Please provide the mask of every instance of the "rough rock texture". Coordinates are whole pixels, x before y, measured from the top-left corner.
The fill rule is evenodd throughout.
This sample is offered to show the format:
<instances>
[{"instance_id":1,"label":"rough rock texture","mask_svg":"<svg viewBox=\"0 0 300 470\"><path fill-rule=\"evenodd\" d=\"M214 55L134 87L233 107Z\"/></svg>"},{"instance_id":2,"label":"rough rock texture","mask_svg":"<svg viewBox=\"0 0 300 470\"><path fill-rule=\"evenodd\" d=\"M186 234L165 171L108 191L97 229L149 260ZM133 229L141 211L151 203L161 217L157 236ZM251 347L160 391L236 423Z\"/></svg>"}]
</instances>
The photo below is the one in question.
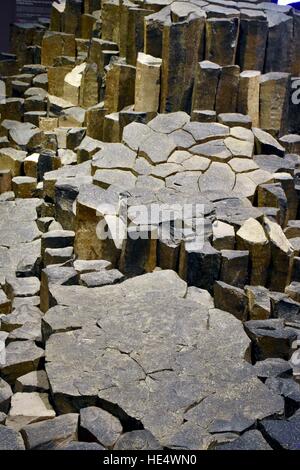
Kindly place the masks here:
<instances>
[{"instance_id":1,"label":"rough rock texture","mask_svg":"<svg viewBox=\"0 0 300 470\"><path fill-rule=\"evenodd\" d=\"M298 218L300 186L299 51L300 29L299 14L292 8L259 1L240 2L220 0L137 2L67 0L53 3L49 29L44 19L33 25L14 23L11 32L11 54L0 55L0 253L0 449L136 450L175 449L299 449L300 226Z\"/></svg>"}]
</instances>

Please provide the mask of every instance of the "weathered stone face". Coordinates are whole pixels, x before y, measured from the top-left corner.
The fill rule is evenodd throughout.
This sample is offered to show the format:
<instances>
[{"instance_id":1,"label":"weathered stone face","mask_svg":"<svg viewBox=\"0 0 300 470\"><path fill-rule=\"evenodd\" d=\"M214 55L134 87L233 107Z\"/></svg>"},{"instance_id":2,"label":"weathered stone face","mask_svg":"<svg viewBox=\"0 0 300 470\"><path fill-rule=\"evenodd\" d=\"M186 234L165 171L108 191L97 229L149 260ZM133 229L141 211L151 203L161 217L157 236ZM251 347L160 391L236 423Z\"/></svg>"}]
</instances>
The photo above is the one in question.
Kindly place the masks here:
<instances>
[{"instance_id":1,"label":"weathered stone face","mask_svg":"<svg viewBox=\"0 0 300 470\"><path fill-rule=\"evenodd\" d=\"M75 38L73 34L59 33L49 32L44 35L42 46L42 64L47 66L52 65L56 57L61 56L75 56Z\"/></svg>"},{"instance_id":2,"label":"weathered stone face","mask_svg":"<svg viewBox=\"0 0 300 470\"><path fill-rule=\"evenodd\" d=\"M49 32L43 19L37 25L17 24L12 25L12 53L1 55L0 68L0 449L118 450L295 449L299 440L299 394L300 262L299 182L300 149L299 86L299 14L291 8L266 2L174 1L65 0L53 4Z\"/></svg>"},{"instance_id":3,"label":"weathered stone face","mask_svg":"<svg viewBox=\"0 0 300 470\"><path fill-rule=\"evenodd\" d=\"M224 316L223 312L216 310L212 310L208 319L205 307L186 300L180 300L180 296L184 295L184 290L175 287L175 279L171 281L174 285L173 290L176 300L175 304L171 306L169 301L156 291L156 296L143 290L142 277L137 283L133 280L120 286L124 293L127 292L126 299L123 303L122 311L132 312L132 301L137 305L141 302L143 314L141 318L141 308L137 312L136 319L138 327L136 331L142 331L136 338L132 330L128 337L124 332L124 325L120 324L122 316L118 302L115 296L115 310L111 310L111 315L118 315L113 322L99 315L96 310L92 314L90 328L87 324L82 331L86 335L95 322L105 329L106 333L105 337L98 333L94 351L90 349L86 351L88 363L91 363L92 356L98 351L102 358L102 366L107 363L107 372L111 368L110 364L126 364L127 372L126 376L112 374L111 379L100 371L95 363L96 368L88 381L89 371L85 372L85 379L77 379L76 388L87 395L88 402L93 403L98 395L103 404L117 401L126 414L131 417L146 423L148 429L162 441L171 439L168 435L175 434L181 423L176 418L175 410L186 409L188 395L181 395L179 391L197 390L196 384L199 379L199 371L203 379L202 389L206 396L209 396L212 383L205 379L206 370L213 373L215 367L216 378L221 372L217 365L216 349L213 356L209 356L207 348L207 341L214 341L217 334L219 321L224 322L227 317L231 324L228 328L237 340L234 344L231 339L225 343L236 349L236 354L240 357L239 361L243 361L242 357L246 354L248 343L246 335L241 343L236 334L234 324L238 327L239 322L232 317ZM61 347L68 355L79 346L81 333L71 332L58 334L51 337L47 350L47 369L58 405L65 410L82 399L71 385L71 381L67 386L65 380L61 381L56 372L58 365L56 357L61 357ZM183 342L185 334L189 334L187 328L189 324L193 331L194 342L199 334L202 339L198 344L198 352L187 349L184 353L176 353L176 348L167 345L172 343L175 347L177 334ZM110 352L108 345L110 334L112 334L111 340L116 344L116 325L123 330L123 344L118 346L126 355L122 355L116 350ZM165 418L161 421L154 418L157 405L151 406L152 399L157 403L157 393L160 397L159 402L167 404L167 410L164 414ZM173 321L164 324L169 334L164 338L161 321L158 321L157 315L164 315L169 311ZM155 331L159 324L161 334L160 342L165 346L157 350L155 338ZM93 295L107 295L111 296L113 291L117 294L117 287L110 287L106 294L102 289L95 291ZM178 393L171 398L169 394L169 388L175 379L176 380ZM116 387L112 388L113 393L100 389L108 386L107 380L111 383L112 379ZM148 331L146 335L142 333L143 329L142 325L145 320L148 324ZM74 372L69 369L68 375L73 374L79 375L75 371L79 364L77 360ZM135 405L131 403L130 397L133 392L136 396ZM159 283L156 288L154 284L152 290L159 289L158 285L162 286L158 272L157 277ZM181 380L176 379L177 370L181 370ZM157 310L155 306L156 303L165 306ZM224 356L224 349L220 348L220 353L229 360L229 356ZM232 374L230 379L224 377L224 381L229 380L228 386L233 379ZM180 312L181 304L185 311L184 317ZM200 358L204 354L206 360L196 360L196 356ZM147 397L147 402L150 406L145 408L145 393ZM208 361L212 361L214 365L207 368ZM209 337L203 343L203 337L206 333ZM197 402L193 392L190 399ZM65 356L65 366L69 363L69 359ZM112 331L108 330L110 324L114 325ZM155 381L159 381L159 388L155 387ZM65 298L63 289L59 295ZM163 356L160 356L159 350L164 350ZM197 415L190 417L193 423ZM183 331L180 326L181 322L185 325ZM248 375L246 364L244 374ZM153 283L156 275L152 274ZM132 287L134 294L129 293ZM207 322L209 322L209 330L207 330ZM175 329L169 325L177 325ZM281 407L279 399L277 406ZM154 316L150 312L157 312ZM168 302L170 309L166 308ZM144 378L145 384L140 380ZM230 365L231 375L233 370ZM89 388L85 387L90 382ZM131 377L129 383L127 377ZM266 413L266 409L262 413Z\"/></svg>"}]
</instances>

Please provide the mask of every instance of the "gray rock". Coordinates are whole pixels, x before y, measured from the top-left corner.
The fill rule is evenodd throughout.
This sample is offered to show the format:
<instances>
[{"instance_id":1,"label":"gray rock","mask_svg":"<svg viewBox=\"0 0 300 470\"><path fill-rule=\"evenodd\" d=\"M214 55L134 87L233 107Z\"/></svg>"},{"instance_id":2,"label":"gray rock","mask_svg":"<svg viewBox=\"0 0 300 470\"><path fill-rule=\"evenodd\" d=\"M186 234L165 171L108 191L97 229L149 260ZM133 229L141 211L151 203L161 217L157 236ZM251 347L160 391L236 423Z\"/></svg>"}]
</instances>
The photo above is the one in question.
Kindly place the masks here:
<instances>
[{"instance_id":1,"label":"gray rock","mask_svg":"<svg viewBox=\"0 0 300 470\"><path fill-rule=\"evenodd\" d=\"M106 448L112 448L122 433L123 428L118 418L115 417L106 411L96 407L89 407L81 409L80 413L80 434L86 441L91 439L96 441Z\"/></svg>"},{"instance_id":2,"label":"gray rock","mask_svg":"<svg viewBox=\"0 0 300 470\"><path fill-rule=\"evenodd\" d=\"M294 407L294 410L299 408L300 402L300 388L298 383L291 378L279 378L271 377L266 380L265 384L275 393L277 393L284 397L289 407Z\"/></svg>"},{"instance_id":3,"label":"gray rock","mask_svg":"<svg viewBox=\"0 0 300 470\"><path fill-rule=\"evenodd\" d=\"M75 261L74 262L74 268L77 272L81 274L85 274L91 272L95 272L100 271L105 269L109 269L113 268L110 262L105 260L77 260Z\"/></svg>"},{"instance_id":4,"label":"gray rock","mask_svg":"<svg viewBox=\"0 0 300 470\"><path fill-rule=\"evenodd\" d=\"M19 123L18 125L9 130L9 138L22 150L28 150L32 152L36 151L42 148L44 143L45 139L44 133L38 128L30 123Z\"/></svg>"},{"instance_id":5,"label":"gray rock","mask_svg":"<svg viewBox=\"0 0 300 470\"><path fill-rule=\"evenodd\" d=\"M242 288L245 286L248 281L249 251L229 250L221 250L221 263L220 280L229 284Z\"/></svg>"},{"instance_id":6,"label":"gray rock","mask_svg":"<svg viewBox=\"0 0 300 470\"><path fill-rule=\"evenodd\" d=\"M265 379L273 377L281 377L290 376L292 373L292 368L289 362L283 359L279 358L269 358L262 361L258 361L254 366L255 372L259 378Z\"/></svg>"},{"instance_id":7,"label":"gray rock","mask_svg":"<svg viewBox=\"0 0 300 470\"><path fill-rule=\"evenodd\" d=\"M0 425L0 449L1 451L6 450L25 450L25 446L22 437L20 433L10 428L3 425Z\"/></svg>"},{"instance_id":8,"label":"gray rock","mask_svg":"<svg viewBox=\"0 0 300 470\"><path fill-rule=\"evenodd\" d=\"M224 433L229 432L238 433L242 433L253 426L255 424L255 420L252 420L246 417L242 414L238 414L230 417L230 419L218 419L213 422L209 429L210 433Z\"/></svg>"},{"instance_id":9,"label":"gray rock","mask_svg":"<svg viewBox=\"0 0 300 470\"><path fill-rule=\"evenodd\" d=\"M214 441L214 439L207 431L207 430L195 423L185 422L181 424L178 430L174 433L168 438L167 447L172 449L193 450L207 450Z\"/></svg>"},{"instance_id":10,"label":"gray rock","mask_svg":"<svg viewBox=\"0 0 300 470\"><path fill-rule=\"evenodd\" d=\"M114 269L108 271L104 270L96 272L81 274L80 279L80 283L84 286L91 288L96 287L100 287L102 286L115 284L121 282L125 279L124 275L119 271Z\"/></svg>"},{"instance_id":11,"label":"gray rock","mask_svg":"<svg viewBox=\"0 0 300 470\"><path fill-rule=\"evenodd\" d=\"M273 316L276 318L281 318L287 321L292 322L300 322L300 303L295 301L292 299L288 297L284 297L275 302L272 303Z\"/></svg>"},{"instance_id":12,"label":"gray rock","mask_svg":"<svg viewBox=\"0 0 300 470\"><path fill-rule=\"evenodd\" d=\"M9 409L12 395L12 391L10 385L7 383L1 378L0 379L0 412L7 413Z\"/></svg>"},{"instance_id":13,"label":"gray rock","mask_svg":"<svg viewBox=\"0 0 300 470\"><path fill-rule=\"evenodd\" d=\"M15 341L8 344L6 348L6 362L4 366L5 367L1 367L1 374L10 384L14 384L15 380L19 377L27 373L32 371L37 370L44 356L44 352L41 348L37 347L33 341Z\"/></svg>"},{"instance_id":14,"label":"gray rock","mask_svg":"<svg viewBox=\"0 0 300 470\"><path fill-rule=\"evenodd\" d=\"M42 271L41 280L40 305L43 312L46 312L51 306L56 305L51 294L51 287L55 289L55 286L60 285L77 285L79 282L79 276L77 272L74 268L66 266L56 265L50 265Z\"/></svg>"},{"instance_id":15,"label":"gray rock","mask_svg":"<svg viewBox=\"0 0 300 470\"><path fill-rule=\"evenodd\" d=\"M67 262L72 260L73 256L73 247L67 247L63 248L58 248L54 249L48 248L45 249L44 260L45 265L47 266L51 264L63 264Z\"/></svg>"},{"instance_id":16,"label":"gray rock","mask_svg":"<svg viewBox=\"0 0 300 470\"><path fill-rule=\"evenodd\" d=\"M291 418L288 420L264 420L261 424L263 433L268 439L272 444L275 449L299 450L300 420L298 416L297 418Z\"/></svg>"},{"instance_id":17,"label":"gray rock","mask_svg":"<svg viewBox=\"0 0 300 470\"><path fill-rule=\"evenodd\" d=\"M114 446L114 450L158 450L162 449L159 443L151 433L147 430L138 430L134 431L128 432L120 436Z\"/></svg>"},{"instance_id":18,"label":"gray rock","mask_svg":"<svg viewBox=\"0 0 300 470\"><path fill-rule=\"evenodd\" d=\"M228 127L218 123L205 123L191 122L186 124L183 129L191 134L197 143L202 143L207 142L214 139L223 138L226 136L228 136L230 131Z\"/></svg>"},{"instance_id":19,"label":"gray rock","mask_svg":"<svg viewBox=\"0 0 300 470\"><path fill-rule=\"evenodd\" d=\"M170 156L177 146L175 142L171 136L163 134L153 133L142 142L139 148L139 155L143 156L153 164L156 164L166 162Z\"/></svg>"},{"instance_id":20,"label":"gray rock","mask_svg":"<svg viewBox=\"0 0 300 470\"><path fill-rule=\"evenodd\" d=\"M216 450L272 450L272 449L259 431L255 430L250 430L252 431L248 431L238 438L232 442L219 445L216 448Z\"/></svg>"},{"instance_id":21,"label":"gray rock","mask_svg":"<svg viewBox=\"0 0 300 470\"><path fill-rule=\"evenodd\" d=\"M185 258L182 264L181 273L182 277L186 279L189 286L192 285L207 290L211 293L213 290L214 282L219 278L220 262L221 258L220 253L211 246L208 242L203 245L192 242L185 242L185 252L184 254Z\"/></svg>"}]
</instances>

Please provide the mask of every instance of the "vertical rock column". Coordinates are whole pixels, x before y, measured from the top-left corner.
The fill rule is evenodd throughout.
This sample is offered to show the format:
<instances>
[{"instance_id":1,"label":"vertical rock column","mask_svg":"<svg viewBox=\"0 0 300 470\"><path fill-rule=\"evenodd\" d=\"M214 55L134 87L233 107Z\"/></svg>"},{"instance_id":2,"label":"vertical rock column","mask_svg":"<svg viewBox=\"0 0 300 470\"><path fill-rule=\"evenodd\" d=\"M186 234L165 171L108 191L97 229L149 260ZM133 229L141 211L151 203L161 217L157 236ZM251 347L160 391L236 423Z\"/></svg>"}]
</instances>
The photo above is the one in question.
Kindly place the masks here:
<instances>
[{"instance_id":1,"label":"vertical rock column","mask_svg":"<svg viewBox=\"0 0 300 470\"><path fill-rule=\"evenodd\" d=\"M172 23L164 26L163 37L162 66L161 101L160 112L172 112L181 110L189 112L191 110L191 106L193 83L196 65L201 59L201 49L203 42L205 15L202 11L197 14L192 13L185 19L181 21Z\"/></svg>"},{"instance_id":2,"label":"vertical rock column","mask_svg":"<svg viewBox=\"0 0 300 470\"><path fill-rule=\"evenodd\" d=\"M119 20L119 34L118 43L120 51L120 56L127 58L127 50L131 45L131 43L129 47L128 41L129 43L128 30L129 8L135 4L130 0L122 0L119 2L118 13L118 19L116 15L113 22L117 23Z\"/></svg>"},{"instance_id":3,"label":"vertical rock column","mask_svg":"<svg viewBox=\"0 0 300 470\"><path fill-rule=\"evenodd\" d=\"M97 20L93 15L89 14L83 14L81 17L81 38L89 40L92 36L94 30L96 26Z\"/></svg>"},{"instance_id":4,"label":"vertical rock column","mask_svg":"<svg viewBox=\"0 0 300 470\"><path fill-rule=\"evenodd\" d=\"M157 112L159 107L160 89L160 84L161 64L162 60L143 53L138 53L136 70L135 91L135 111L153 112Z\"/></svg>"},{"instance_id":5,"label":"vertical rock column","mask_svg":"<svg viewBox=\"0 0 300 470\"><path fill-rule=\"evenodd\" d=\"M237 108L237 112L250 116L252 120L252 125L255 127L259 127L259 104L260 82L261 72L252 70L254 71L245 71L240 74L239 83L238 103Z\"/></svg>"}]
</instances>

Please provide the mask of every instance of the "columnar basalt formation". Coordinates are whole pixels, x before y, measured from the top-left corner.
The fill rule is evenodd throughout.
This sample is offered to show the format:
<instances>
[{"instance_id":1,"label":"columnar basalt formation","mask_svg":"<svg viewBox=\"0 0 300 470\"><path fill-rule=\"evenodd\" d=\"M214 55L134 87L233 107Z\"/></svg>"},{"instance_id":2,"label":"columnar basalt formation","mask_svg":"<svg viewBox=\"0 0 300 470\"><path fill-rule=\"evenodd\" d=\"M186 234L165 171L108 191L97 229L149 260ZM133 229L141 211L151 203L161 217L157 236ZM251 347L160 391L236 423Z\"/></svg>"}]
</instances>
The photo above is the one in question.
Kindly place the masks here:
<instances>
[{"instance_id":1,"label":"columnar basalt formation","mask_svg":"<svg viewBox=\"0 0 300 470\"><path fill-rule=\"evenodd\" d=\"M300 368L298 364L300 329L300 224L299 220L300 104L299 13L293 9L255 0L244 2L220 0L171 1L68 0L53 3L51 21L35 25L13 24L11 34L12 53L0 57L0 449L237 449L299 449Z\"/></svg>"}]
</instances>

